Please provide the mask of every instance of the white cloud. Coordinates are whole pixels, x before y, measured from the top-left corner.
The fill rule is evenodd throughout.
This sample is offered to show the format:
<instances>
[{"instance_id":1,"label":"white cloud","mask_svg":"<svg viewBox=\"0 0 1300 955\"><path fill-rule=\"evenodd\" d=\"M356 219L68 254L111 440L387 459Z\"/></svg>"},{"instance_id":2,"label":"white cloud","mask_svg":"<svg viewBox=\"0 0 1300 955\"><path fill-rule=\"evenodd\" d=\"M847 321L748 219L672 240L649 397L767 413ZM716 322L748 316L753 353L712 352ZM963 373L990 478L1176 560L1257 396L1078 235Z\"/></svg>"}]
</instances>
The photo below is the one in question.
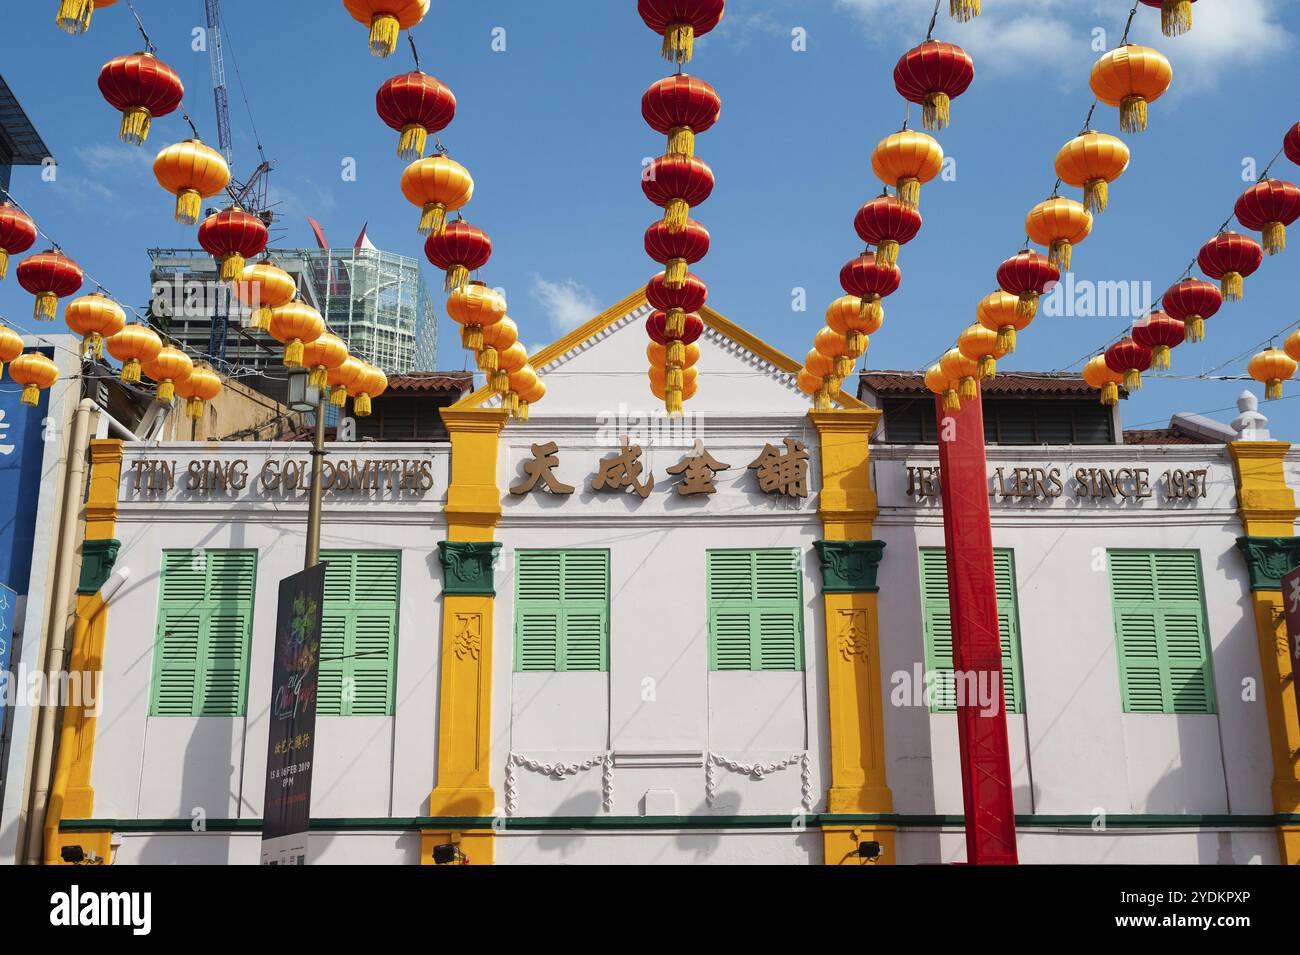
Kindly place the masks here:
<instances>
[{"instance_id":1,"label":"white cloud","mask_svg":"<svg viewBox=\"0 0 1300 955\"><path fill-rule=\"evenodd\" d=\"M576 280L569 278L554 282L549 281L538 275L533 275L532 295L543 307L554 331L561 334L573 330L593 317L599 310L599 306L592 292Z\"/></svg>"},{"instance_id":2,"label":"white cloud","mask_svg":"<svg viewBox=\"0 0 1300 955\"><path fill-rule=\"evenodd\" d=\"M1251 67L1279 59L1295 46L1296 38L1281 22L1282 5L1295 0L1233 0L1233 3L1199 3L1194 8L1193 30L1175 39L1163 38L1159 31L1158 17L1141 22L1133 30L1133 39L1158 48L1169 57L1175 69L1175 87L1179 90L1196 90L1214 88L1225 72L1242 66Z\"/></svg>"}]
</instances>

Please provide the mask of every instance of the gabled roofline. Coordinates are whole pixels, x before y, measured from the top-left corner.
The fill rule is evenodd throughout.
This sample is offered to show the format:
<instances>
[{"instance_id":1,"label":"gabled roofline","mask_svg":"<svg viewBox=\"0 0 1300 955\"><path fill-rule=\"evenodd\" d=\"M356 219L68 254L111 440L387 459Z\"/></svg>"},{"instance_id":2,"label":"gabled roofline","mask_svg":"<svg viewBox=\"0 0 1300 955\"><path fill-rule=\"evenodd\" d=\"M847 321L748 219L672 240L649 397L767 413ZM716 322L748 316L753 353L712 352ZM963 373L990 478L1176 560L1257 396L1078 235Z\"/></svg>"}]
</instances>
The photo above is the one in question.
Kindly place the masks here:
<instances>
[{"instance_id":1,"label":"gabled roofline","mask_svg":"<svg viewBox=\"0 0 1300 955\"><path fill-rule=\"evenodd\" d=\"M529 357L529 364L539 370L610 327L631 313L648 304L644 287ZM706 327L731 340L782 371L792 375L797 374L801 364L758 337L706 306L698 312ZM451 407L458 409L480 407L496 394L485 386L468 395ZM833 399L840 408L863 409L869 406L841 389Z\"/></svg>"}]
</instances>

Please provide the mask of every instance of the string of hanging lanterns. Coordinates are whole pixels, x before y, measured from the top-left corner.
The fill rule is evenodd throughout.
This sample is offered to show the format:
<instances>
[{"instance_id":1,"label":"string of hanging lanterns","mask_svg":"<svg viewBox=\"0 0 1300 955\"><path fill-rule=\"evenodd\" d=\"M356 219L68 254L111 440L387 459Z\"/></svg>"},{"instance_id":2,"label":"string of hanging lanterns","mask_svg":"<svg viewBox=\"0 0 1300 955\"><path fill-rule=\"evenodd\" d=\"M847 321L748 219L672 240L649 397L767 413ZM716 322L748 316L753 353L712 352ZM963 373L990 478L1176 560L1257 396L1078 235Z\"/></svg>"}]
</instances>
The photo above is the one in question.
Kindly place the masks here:
<instances>
[{"instance_id":1,"label":"string of hanging lanterns","mask_svg":"<svg viewBox=\"0 0 1300 955\"><path fill-rule=\"evenodd\" d=\"M716 90L708 82L680 71L693 57L695 39L717 27L725 12L725 0L638 0L638 13L649 28L663 37L662 57L679 66L676 74L654 82L642 96L641 115L651 129L667 138L665 153L651 161L642 172L642 190L647 199L664 210L662 218L648 226L643 238L646 254L664 268L650 279L645 292L654 311L646 321L650 390L672 416L680 413L698 390L700 347L696 344L705 326L698 313L707 301L707 285L690 269L708 255L711 239L706 227L691 217L691 211L709 198L716 182L711 168L695 154L696 137L712 128L720 117L722 102Z\"/></svg>"}]
</instances>

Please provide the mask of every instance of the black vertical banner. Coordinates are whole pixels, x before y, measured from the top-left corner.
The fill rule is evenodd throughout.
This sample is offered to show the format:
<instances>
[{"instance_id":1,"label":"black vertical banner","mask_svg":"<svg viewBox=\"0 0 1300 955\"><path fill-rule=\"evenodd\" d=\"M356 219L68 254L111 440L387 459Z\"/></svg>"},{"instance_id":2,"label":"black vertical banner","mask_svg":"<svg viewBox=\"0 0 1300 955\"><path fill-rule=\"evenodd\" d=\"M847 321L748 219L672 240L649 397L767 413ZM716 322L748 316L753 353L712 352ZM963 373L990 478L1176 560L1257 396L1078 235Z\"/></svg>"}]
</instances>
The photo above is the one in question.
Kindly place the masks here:
<instances>
[{"instance_id":1,"label":"black vertical banner","mask_svg":"<svg viewBox=\"0 0 1300 955\"><path fill-rule=\"evenodd\" d=\"M323 563L280 581L274 656L262 838L262 863L272 865L305 864L308 856L308 837L322 618L326 567Z\"/></svg>"}]
</instances>

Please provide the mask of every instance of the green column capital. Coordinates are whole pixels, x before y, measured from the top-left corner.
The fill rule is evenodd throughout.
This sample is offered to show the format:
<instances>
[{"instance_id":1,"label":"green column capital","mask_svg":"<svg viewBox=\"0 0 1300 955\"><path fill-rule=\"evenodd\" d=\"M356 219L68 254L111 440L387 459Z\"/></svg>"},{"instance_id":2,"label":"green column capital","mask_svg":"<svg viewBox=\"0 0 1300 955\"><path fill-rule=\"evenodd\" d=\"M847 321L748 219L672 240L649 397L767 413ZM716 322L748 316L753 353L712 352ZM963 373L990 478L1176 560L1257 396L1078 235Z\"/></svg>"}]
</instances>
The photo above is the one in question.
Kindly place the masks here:
<instances>
[{"instance_id":1,"label":"green column capital","mask_svg":"<svg viewBox=\"0 0 1300 955\"><path fill-rule=\"evenodd\" d=\"M821 540L813 542L820 558L823 581L823 593L878 593L877 576L879 563L886 545L882 540L862 540L840 541Z\"/></svg>"},{"instance_id":2,"label":"green column capital","mask_svg":"<svg viewBox=\"0 0 1300 955\"><path fill-rule=\"evenodd\" d=\"M496 542L463 542L441 541L438 545L444 576L444 593L449 595L468 596L495 596L494 573L495 562L502 545Z\"/></svg>"},{"instance_id":3,"label":"green column capital","mask_svg":"<svg viewBox=\"0 0 1300 955\"><path fill-rule=\"evenodd\" d=\"M82 561L77 591L79 595L91 596L99 591L112 572L122 543L117 539L83 540L82 549Z\"/></svg>"},{"instance_id":4,"label":"green column capital","mask_svg":"<svg viewBox=\"0 0 1300 955\"><path fill-rule=\"evenodd\" d=\"M1243 536L1236 539L1237 546L1244 556L1250 572L1250 586L1252 591L1281 590L1281 577L1300 564L1300 537L1271 537Z\"/></svg>"}]
</instances>

